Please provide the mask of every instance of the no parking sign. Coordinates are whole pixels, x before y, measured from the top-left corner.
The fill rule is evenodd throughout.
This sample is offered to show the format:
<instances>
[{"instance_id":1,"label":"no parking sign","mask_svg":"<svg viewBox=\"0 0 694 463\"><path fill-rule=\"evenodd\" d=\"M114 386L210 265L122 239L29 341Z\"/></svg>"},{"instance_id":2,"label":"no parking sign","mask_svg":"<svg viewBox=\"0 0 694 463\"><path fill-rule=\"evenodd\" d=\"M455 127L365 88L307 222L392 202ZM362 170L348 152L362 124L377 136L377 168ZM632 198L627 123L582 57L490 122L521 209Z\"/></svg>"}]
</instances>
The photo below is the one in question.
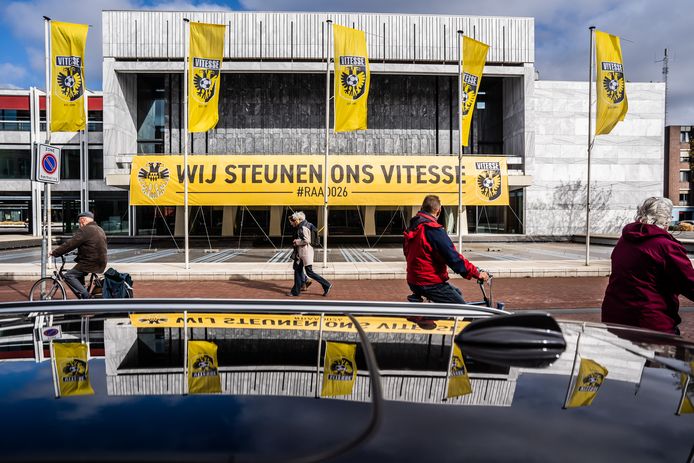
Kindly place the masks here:
<instances>
[{"instance_id":1,"label":"no parking sign","mask_svg":"<svg viewBox=\"0 0 694 463\"><path fill-rule=\"evenodd\" d=\"M36 163L35 176L36 181L46 183L58 184L60 181L60 148L44 144L38 144L38 151L35 162Z\"/></svg>"}]
</instances>

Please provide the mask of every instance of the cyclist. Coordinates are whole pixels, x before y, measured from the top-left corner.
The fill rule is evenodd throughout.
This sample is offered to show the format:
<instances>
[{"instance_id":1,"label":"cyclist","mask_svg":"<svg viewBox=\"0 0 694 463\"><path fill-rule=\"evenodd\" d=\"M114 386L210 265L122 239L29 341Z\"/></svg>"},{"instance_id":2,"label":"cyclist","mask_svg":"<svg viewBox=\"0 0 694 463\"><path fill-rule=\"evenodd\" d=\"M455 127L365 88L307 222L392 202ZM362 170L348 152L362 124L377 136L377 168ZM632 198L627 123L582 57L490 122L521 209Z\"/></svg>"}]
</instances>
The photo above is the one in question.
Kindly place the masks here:
<instances>
[{"instance_id":1,"label":"cyclist","mask_svg":"<svg viewBox=\"0 0 694 463\"><path fill-rule=\"evenodd\" d=\"M485 282L490 278L489 274L473 265L458 252L444 228L437 220L441 211L441 203L439 197L434 195L429 195L424 198L421 210L411 220L408 228L404 233L404 252L407 263L407 281L416 298L420 299L424 296L433 302L465 304L461 290L447 282L449 278L447 268L448 267L468 280L473 278Z\"/></svg>"},{"instance_id":2,"label":"cyclist","mask_svg":"<svg viewBox=\"0 0 694 463\"><path fill-rule=\"evenodd\" d=\"M89 295L85 287L85 276L90 273L103 273L107 264L107 247L106 236L102 228L95 223L93 213L86 211L78 215L79 228L75 233L72 238L55 249L49 255L58 257L78 248L75 267L66 272L64 276L65 280L79 299L88 299Z\"/></svg>"}]
</instances>

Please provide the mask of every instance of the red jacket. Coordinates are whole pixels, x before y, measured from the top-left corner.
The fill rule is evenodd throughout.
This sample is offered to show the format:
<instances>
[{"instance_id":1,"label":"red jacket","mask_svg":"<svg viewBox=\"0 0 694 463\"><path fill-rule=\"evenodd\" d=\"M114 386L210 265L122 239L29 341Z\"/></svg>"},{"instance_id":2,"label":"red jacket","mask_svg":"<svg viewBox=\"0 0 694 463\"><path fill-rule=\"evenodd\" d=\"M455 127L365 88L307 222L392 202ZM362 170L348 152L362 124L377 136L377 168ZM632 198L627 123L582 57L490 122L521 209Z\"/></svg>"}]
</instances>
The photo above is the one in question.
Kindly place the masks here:
<instances>
[{"instance_id":1,"label":"red jacket","mask_svg":"<svg viewBox=\"0 0 694 463\"><path fill-rule=\"evenodd\" d=\"M452 270L468 279L479 277L479 272L477 268L458 253L446 232L433 216L421 211L411 219L409 227L404 233L403 249L407 262L407 279L408 283L420 286L425 286L445 283L449 278L447 267L450 266Z\"/></svg>"},{"instance_id":2,"label":"red jacket","mask_svg":"<svg viewBox=\"0 0 694 463\"><path fill-rule=\"evenodd\" d=\"M602 306L602 322L613 323L641 327L663 332L676 333L676 329L681 320L678 314L680 293L694 301L694 270L683 246L666 231L654 225L632 223L624 227L622 235L611 255L612 271Z\"/></svg>"}]
</instances>

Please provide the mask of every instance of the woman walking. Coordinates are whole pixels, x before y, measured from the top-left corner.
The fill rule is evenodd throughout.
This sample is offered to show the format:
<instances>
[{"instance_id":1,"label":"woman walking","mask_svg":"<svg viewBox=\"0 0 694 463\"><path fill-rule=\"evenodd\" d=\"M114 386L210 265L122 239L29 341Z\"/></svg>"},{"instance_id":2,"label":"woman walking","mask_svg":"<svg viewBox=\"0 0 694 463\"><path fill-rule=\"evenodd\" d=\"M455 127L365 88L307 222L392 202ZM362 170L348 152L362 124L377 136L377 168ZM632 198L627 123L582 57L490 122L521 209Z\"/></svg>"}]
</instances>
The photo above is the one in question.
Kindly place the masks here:
<instances>
[{"instance_id":1,"label":"woman walking","mask_svg":"<svg viewBox=\"0 0 694 463\"><path fill-rule=\"evenodd\" d=\"M323 296L328 296L333 284L316 273L312 268L314 257L314 250L311 241L311 229L316 227L306 220L305 214L299 211L292 214L289 218L290 223L293 228L293 235L294 257L293 265L294 273L294 284L289 294L292 296L299 296L302 286L307 285L307 276L320 284L323 289Z\"/></svg>"}]
</instances>

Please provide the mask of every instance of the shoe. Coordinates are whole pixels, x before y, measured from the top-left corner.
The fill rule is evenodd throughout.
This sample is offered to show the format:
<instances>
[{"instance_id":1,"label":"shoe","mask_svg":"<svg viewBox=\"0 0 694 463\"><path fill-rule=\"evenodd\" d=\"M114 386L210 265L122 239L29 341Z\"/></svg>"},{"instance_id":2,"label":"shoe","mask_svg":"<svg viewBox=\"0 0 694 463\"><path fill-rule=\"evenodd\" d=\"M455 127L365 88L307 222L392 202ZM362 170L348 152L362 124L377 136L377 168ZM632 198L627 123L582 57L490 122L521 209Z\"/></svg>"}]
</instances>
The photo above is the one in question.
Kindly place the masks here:
<instances>
[{"instance_id":1,"label":"shoe","mask_svg":"<svg viewBox=\"0 0 694 463\"><path fill-rule=\"evenodd\" d=\"M291 292L288 292L286 295L288 296L297 297L299 296L299 294L295 294Z\"/></svg>"},{"instance_id":2,"label":"shoe","mask_svg":"<svg viewBox=\"0 0 694 463\"><path fill-rule=\"evenodd\" d=\"M323 296L327 296L331 290L333 286L333 285L331 282L327 288L324 288L324 291Z\"/></svg>"},{"instance_id":3,"label":"shoe","mask_svg":"<svg viewBox=\"0 0 694 463\"><path fill-rule=\"evenodd\" d=\"M310 280L307 280L305 284L301 286L301 291L307 291L310 286L311 285L313 281L309 279Z\"/></svg>"},{"instance_id":4,"label":"shoe","mask_svg":"<svg viewBox=\"0 0 694 463\"><path fill-rule=\"evenodd\" d=\"M427 330L432 330L437 327L436 323L431 319L426 317L418 316L411 316L406 318L407 320L418 325L420 329Z\"/></svg>"}]
</instances>

